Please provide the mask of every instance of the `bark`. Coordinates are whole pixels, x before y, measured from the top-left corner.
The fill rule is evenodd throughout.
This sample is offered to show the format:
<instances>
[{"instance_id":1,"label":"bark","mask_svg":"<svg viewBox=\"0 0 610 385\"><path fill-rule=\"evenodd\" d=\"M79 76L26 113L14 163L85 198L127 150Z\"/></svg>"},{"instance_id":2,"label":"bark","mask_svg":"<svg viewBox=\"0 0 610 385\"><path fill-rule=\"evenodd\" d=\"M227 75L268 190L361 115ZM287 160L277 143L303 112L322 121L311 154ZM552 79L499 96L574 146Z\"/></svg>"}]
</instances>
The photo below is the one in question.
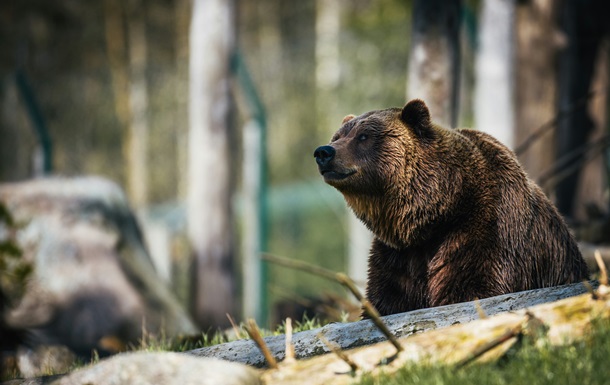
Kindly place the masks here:
<instances>
[{"instance_id":1,"label":"bark","mask_svg":"<svg viewBox=\"0 0 610 385\"><path fill-rule=\"evenodd\" d=\"M330 324L318 329L296 333L293 338L297 358L301 359L330 352L329 348L317 337L321 333L326 339L336 344L343 350L379 342L386 339L370 320L357 321L359 322ZM463 303L387 316L383 318L390 331L398 337L403 337L433 329L447 327L457 323L466 323L480 318L473 302ZM587 291L586 287L581 283L504 295L481 300L480 305L487 315L516 310L581 294ZM252 340L239 340L224 344L190 351L189 353L199 356L220 358L256 366L265 366L264 358ZM281 335L265 338L265 342L277 360L285 359L285 337Z\"/></svg>"},{"instance_id":2,"label":"bark","mask_svg":"<svg viewBox=\"0 0 610 385\"><path fill-rule=\"evenodd\" d=\"M415 0L413 11L413 27L412 32L407 83L407 99L419 98L424 100L428 106L435 121L444 126L455 127L458 113L458 96L460 52L459 45L461 6L461 0Z\"/></svg>"},{"instance_id":3,"label":"bark","mask_svg":"<svg viewBox=\"0 0 610 385\"><path fill-rule=\"evenodd\" d=\"M233 3L229 0L194 1L190 37L190 101L188 222L188 231L194 254L194 279L193 309L196 320L202 327L222 327L229 326L226 313L234 315L236 309L233 264L234 260L231 200L233 190L231 181L232 157L229 148L229 120L231 107L230 88L230 56L233 52L235 39Z\"/></svg>"}]
</instances>

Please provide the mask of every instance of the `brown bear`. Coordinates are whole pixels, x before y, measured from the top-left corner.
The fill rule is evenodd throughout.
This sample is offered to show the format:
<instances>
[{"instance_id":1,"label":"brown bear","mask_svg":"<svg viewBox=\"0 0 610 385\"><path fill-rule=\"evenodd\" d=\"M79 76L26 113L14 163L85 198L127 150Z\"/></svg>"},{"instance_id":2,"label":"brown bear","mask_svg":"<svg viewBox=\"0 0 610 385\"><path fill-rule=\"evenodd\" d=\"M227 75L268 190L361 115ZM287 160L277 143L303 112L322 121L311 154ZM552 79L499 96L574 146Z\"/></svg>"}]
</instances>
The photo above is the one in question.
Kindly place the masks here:
<instances>
[{"instance_id":1,"label":"brown bear","mask_svg":"<svg viewBox=\"0 0 610 385\"><path fill-rule=\"evenodd\" d=\"M582 281L588 279L588 270L575 241L559 213L537 185L527 177L512 151L486 133L467 129L446 129L431 122L428 108L422 100L413 100L403 107L374 111L358 116L347 116L329 144L316 149L314 154L320 173L326 182L340 191L353 211L374 234L368 265L367 297L382 315L467 301L514 292Z\"/></svg>"}]
</instances>

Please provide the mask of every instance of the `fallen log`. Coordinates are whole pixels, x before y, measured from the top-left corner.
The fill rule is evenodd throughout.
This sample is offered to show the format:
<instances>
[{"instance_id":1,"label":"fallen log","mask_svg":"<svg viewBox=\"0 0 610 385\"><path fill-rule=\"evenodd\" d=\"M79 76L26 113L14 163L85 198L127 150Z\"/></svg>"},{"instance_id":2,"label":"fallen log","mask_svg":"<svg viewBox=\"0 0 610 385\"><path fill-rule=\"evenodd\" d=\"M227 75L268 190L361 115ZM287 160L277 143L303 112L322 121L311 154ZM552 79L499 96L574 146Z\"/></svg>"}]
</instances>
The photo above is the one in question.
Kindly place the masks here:
<instances>
[{"instance_id":1,"label":"fallen log","mask_svg":"<svg viewBox=\"0 0 610 385\"><path fill-rule=\"evenodd\" d=\"M404 337L399 340L404 350L398 353L393 345L386 342L342 352L342 357L335 355L326 355L281 365L275 370L268 370L262 373L263 383L267 385L285 385L306 383L310 385L323 384L343 385L359 381L363 375L377 376L381 374L392 374L410 362L417 363L450 365L460 367L474 361L485 361L497 359L516 343L520 336L529 335L534 341L556 345L568 344L586 335L593 320L610 319L610 289L606 286L601 286L596 294L590 293L549 303L543 304L474 321L467 324L456 325L440 330L434 330L421 334Z\"/></svg>"},{"instance_id":2,"label":"fallen log","mask_svg":"<svg viewBox=\"0 0 610 385\"><path fill-rule=\"evenodd\" d=\"M376 343L387 340L369 319L356 322L330 324L318 329L293 334L293 341L297 360L327 353L331 350L318 336L320 334L343 350ZM473 301L457 304L419 310L383 317L384 321L392 333L398 337L403 337L433 329L446 327L456 324L465 323L478 319L480 315ZM512 311L583 294L589 290L583 283L520 292L479 300L480 309L489 316L505 312ZM186 353L202 357L213 357L260 367L266 366L265 360L255 342L251 340L238 340L233 342L192 350ZM264 338L265 343L277 361L283 360L285 356L285 336L280 335Z\"/></svg>"}]
</instances>

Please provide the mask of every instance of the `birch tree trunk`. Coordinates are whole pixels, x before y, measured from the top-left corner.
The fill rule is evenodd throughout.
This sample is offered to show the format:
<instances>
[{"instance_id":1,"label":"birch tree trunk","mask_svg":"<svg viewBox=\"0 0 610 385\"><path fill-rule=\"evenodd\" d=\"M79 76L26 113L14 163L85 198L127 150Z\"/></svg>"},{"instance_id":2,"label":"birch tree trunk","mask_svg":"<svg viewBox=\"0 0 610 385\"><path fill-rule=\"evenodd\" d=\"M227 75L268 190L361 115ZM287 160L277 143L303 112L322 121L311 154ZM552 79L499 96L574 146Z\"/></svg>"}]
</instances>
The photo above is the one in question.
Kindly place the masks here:
<instances>
[{"instance_id":1,"label":"birch tree trunk","mask_svg":"<svg viewBox=\"0 0 610 385\"><path fill-rule=\"evenodd\" d=\"M511 149L515 145L513 91L514 30L515 8L514 0L484 0L481 15L479 49L476 60L476 67L477 75L475 93L475 125L476 129L487 132Z\"/></svg>"},{"instance_id":2,"label":"birch tree trunk","mask_svg":"<svg viewBox=\"0 0 610 385\"><path fill-rule=\"evenodd\" d=\"M234 315L236 309L233 267L233 234L231 220L232 214L231 207L232 185L231 181L232 163L229 147L229 114L231 109L230 86L230 56L233 52L235 39L234 8L231 0L198 0L193 3L192 20L190 34L190 100L189 111L190 121L189 142L188 231L194 254L194 282L193 303L194 317L201 327L228 327L227 313Z\"/></svg>"},{"instance_id":3,"label":"birch tree trunk","mask_svg":"<svg viewBox=\"0 0 610 385\"><path fill-rule=\"evenodd\" d=\"M461 0L415 0L413 11L413 25L407 84L407 99L419 98L424 100L428 106L434 121L447 127L455 127L458 113L458 98L460 51L459 44L461 9Z\"/></svg>"},{"instance_id":4,"label":"birch tree trunk","mask_svg":"<svg viewBox=\"0 0 610 385\"><path fill-rule=\"evenodd\" d=\"M127 188L132 204L139 210L146 206L148 199L148 169L147 165L148 143L148 125L147 116L148 96L146 76L147 46L145 25L141 0L132 0L128 3L128 25L130 81L129 86L129 105L131 113L127 146L128 182Z\"/></svg>"},{"instance_id":5,"label":"birch tree trunk","mask_svg":"<svg viewBox=\"0 0 610 385\"><path fill-rule=\"evenodd\" d=\"M178 201L184 201L187 199L188 183L187 172L188 162L188 117L185 115L188 110L188 93L187 93L189 78L189 32L191 12L191 0L176 0L175 5L175 11L176 27L175 31L176 37L175 43L176 45L176 91L175 100L176 110L174 114L176 121L176 145L178 182L177 191Z\"/></svg>"}]
</instances>

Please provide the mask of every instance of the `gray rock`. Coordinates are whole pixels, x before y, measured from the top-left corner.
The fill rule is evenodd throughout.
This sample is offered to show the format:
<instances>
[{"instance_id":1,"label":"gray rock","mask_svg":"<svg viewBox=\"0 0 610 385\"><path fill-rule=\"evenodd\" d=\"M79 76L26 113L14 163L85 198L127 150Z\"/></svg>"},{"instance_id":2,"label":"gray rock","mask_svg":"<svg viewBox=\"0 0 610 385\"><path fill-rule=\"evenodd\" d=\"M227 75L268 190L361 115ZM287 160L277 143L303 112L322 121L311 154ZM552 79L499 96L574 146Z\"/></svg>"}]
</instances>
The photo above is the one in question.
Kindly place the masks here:
<instances>
[{"instance_id":1,"label":"gray rock","mask_svg":"<svg viewBox=\"0 0 610 385\"><path fill-rule=\"evenodd\" d=\"M18 223L18 230L15 239L24 252L23 257L33 264L34 270L26 291L20 303L7 317L9 325L27 328L30 342L34 344L54 345L61 344L80 354L90 355L93 348L100 353L118 351L121 344L137 342L142 336L143 329L154 334L162 332L167 336L195 333L196 329L189 317L157 275L145 246L139 226L127 203L125 196L117 185L102 178L86 177L82 178L52 178L0 185L0 199ZM9 233L0 231L0 238Z\"/></svg>"},{"instance_id":2,"label":"gray rock","mask_svg":"<svg viewBox=\"0 0 610 385\"><path fill-rule=\"evenodd\" d=\"M32 349L21 346L18 350L17 355L17 359L19 370L24 378L30 378L43 376L52 373L63 373L69 371L73 364L76 358L72 352L66 346L60 345L41 345Z\"/></svg>"},{"instance_id":3,"label":"gray rock","mask_svg":"<svg viewBox=\"0 0 610 385\"><path fill-rule=\"evenodd\" d=\"M170 385L174 384L187 385L254 385L261 384L259 374L256 370L245 365L216 359L200 358L178 353L140 353L121 354L110 358L90 367L76 371L52 383L54 385L83 385L87 384L104 385L117 385L121 384L140 385Z\"/></svg>"}]
</instances>

